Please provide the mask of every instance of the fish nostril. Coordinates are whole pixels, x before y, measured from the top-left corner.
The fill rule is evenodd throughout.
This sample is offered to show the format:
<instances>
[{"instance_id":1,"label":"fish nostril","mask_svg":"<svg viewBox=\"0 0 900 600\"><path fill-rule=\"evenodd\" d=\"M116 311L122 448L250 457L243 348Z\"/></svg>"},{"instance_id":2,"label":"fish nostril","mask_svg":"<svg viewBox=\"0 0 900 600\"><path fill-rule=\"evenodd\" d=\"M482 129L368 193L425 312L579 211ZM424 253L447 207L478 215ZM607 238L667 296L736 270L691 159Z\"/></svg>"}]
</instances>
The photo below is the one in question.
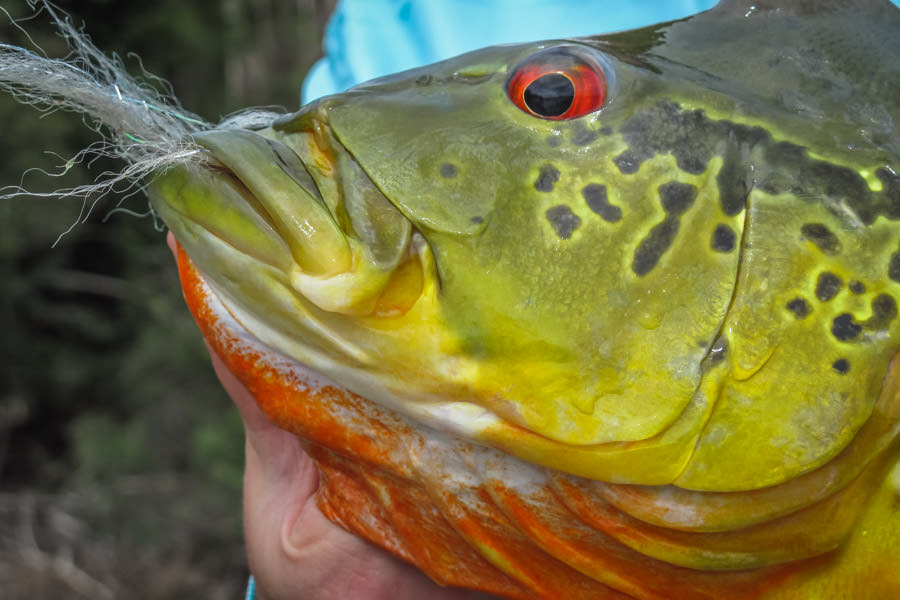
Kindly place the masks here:
<instances>
[{"instance_id":1,"label":"fish nostril","mask_svg":"<svg viewBox=\"0 0 900 600\"><path fill-rule=\"evenodd\" d=\"M291 133L321 129L328 120L328 113L338 102L336 98L326 97L314 101L295 112L280 117L273 120L271 125L274 130L284 133Z\"/></svg>"}]
</instances>

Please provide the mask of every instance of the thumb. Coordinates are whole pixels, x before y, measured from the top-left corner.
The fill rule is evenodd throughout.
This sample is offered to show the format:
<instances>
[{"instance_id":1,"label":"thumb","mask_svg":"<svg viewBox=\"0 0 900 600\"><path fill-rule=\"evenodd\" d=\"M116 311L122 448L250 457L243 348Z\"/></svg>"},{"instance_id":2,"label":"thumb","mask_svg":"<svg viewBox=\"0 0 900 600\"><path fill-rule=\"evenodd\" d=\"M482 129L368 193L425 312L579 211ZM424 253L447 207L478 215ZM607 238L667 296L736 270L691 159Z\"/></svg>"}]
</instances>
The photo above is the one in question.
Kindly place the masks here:
<instances>
[{"instance_id":1,"label":"thumb","mask_svg":"<svg viewBox=\"0 0 900 600\"><path fill-rule=\"evenodd\" d=\"M270 486L283 485L290 481L291 487L296 487L298 480L305 483L308 490L298 490L301 494L305 491L311 496L318 484L318 475L312 463L305 454L297 437L273 424L259 408L254 398L243 384L227 368L222 360L207 343L213 367L221 383L234 402L242 418L246 439L246 452L247 468L262 476L262 483Z\"/></svg>"}]
</instances>

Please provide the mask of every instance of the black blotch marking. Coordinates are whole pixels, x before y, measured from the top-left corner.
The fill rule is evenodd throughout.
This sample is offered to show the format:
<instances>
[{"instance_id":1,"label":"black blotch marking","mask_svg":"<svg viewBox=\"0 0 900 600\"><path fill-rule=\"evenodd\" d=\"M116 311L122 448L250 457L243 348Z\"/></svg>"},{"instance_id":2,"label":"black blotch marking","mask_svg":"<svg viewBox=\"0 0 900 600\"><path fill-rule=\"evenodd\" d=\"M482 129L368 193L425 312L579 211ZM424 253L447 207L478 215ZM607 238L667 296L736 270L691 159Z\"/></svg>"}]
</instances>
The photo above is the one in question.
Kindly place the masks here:
<instances>
[{"instance_id":1,"label":"black blotch marking","mask_svg":"<svg viewBox=\"0 0 900 600\"><path fill-rule=\"evenodd\" d=\"M442 177L447 178L453 178L457 176L458 172L457 166L451 163L443 163L440 167L440 173Z\"/></svg>"},{"instance_id":2,"label":"black blotch marking","mask_svg":"<svg viewBox=\"0 0 900 600\"><path fill-rule=\"evenodd\" d=\"M673 181L659 186L658 190L663 208L667 214L664 220L652 228L644 239L640 242L635 250L632 265L632 271L639 276L643 276L650 272L658 263L663 254L672 246L680 227L679 217L691 207L697 195L697 188L689 184Z\"/></svg>"},{"instance_id":3,"label":"black blotch marking","mask_svg":"<svg viewBox=\"0 0 900 600\"><path fill-rule=\"evenodd\" d=\"M846 374L850 370L850 365L847 359L842 358L835 361L832 365L833 370L842 375Z\"/></svg>"},{"instance_id":4,"label":"black blotch marking","mask_svg":"<svg viewBox=\"0 0 900 600\"><path fill-rule=\"evenodd\" d=\"M888 266L888 274L889 278L895 282L900 283L900 251L892 253L890 258Z\"/></svg>"},{"instance_id":5,"label":"black blotch marking","mask_svg":"<svg viewBox=\"0 0 900 600\"><path fill-rule=\"evenodd\" d=\"M547 210L545 214L552 227L561 239L569 239L574 232L581 226L581 220L567 205L557 205Z\"/></svg>"},{"instance_id":6,"label":"black blotch marking","mask_svg":"<svg viewBox=\"0 0 900 600\"><path fill-rule=\"evenodd\" d=\"M764 148L763 162L769 168L780 161L796 165L801 162L805 154L805 149L798 145L786 142L773 142ZM797 182L788 181L784 175L772 173L775 177L767 177L763 180L757 180L757 186L763 191L770 194L777 194L787 192L799 193L802 189Z\"/></svg>"},{"instance_id":7,"label":"black blotch marking","mask_svg":"<svg viewBox=\"0 0 900 600\"><path fill-rule=\"evenodd\" d=\"M900 177L887 168L878 169L875 174L883 183L881 191L873 192L861 175L852 169L811 157L805 148L792 143L776 141L765 129L724 120L712 120L701 110L684 110L676 103L664 101L638 111L617 129L628 147L612 160L623 174L632 174L638 171L642 163L657 155L672 155L681 169L691 173L702 173L712 157L718 155L724 159L717 178L722 209L726 215L734 216L744 208L750 189L746 165L751 154L754 158L753 187L772 195L792 193L799 201L829 207L841 202L865 225L871 225L879 215L892 220L900 220Z\"/></svg>"},{"instance_id":8,"label":"black blotch marking","mask_svg":"<svg viewBox=\"0 0 900 600\"><path fill-rule=\"evenodd\" d=\"M587 128L585 124L581 121L573 121L572 126L571 140L574 145L579 146L585 146L597 139L598 135L597 133Z\"/></svg>"},{"instance_id":9,"label":"black blotch marking","mask_svg":"<svg viewBox=\"0 0 900 600\"><path fill-rule=\"evenodd\" d=\"M837 340L844 342L855 340L862 331L862 326L855 322L852 314L848 313L843 313L834 318L832 326L832 333Z\"/></svg>"},{"instance_id":10,"label":"black blotch marking","mask_svg":"<svg viewBox=\"0 0 900 600\"><path fill-rule=\"evenodd\" d=\"M585 186L582 190L582 194L586 201L588 207L606 221L611 223L618 222L622 217L622 210L617 206L610 204L608 200L607 189L605 185L592 183Z\"/></svg>"},{"instance_id":11,"label":"black blotch marking","mask_svg":"<svg viewBox=\"0 0 900 600\"><path fill-rule=\"evenodd\" d=\"M811 241L822 252L827 255L837 255L841 250L841 244L837 236L827 228L824 224L818 223L806 223L801 228L801 232L803 237Z\"/></svg>"},{"instance_id":12,"label":"black blotch marking","mask_svg":"<svg viewBox=\"0 0 900 600\"><path fill-rule=\"evenodd\" d=\"M812 308L806 300L800 297L798 297L789 301L786 305L787 310L793 313L797 319L802 319L811 314Z\"/></svg>"},{"instance_id":13,"label":"black blotch marking","mask_svg":"<svg viewBox=\"0 0 900 600\"><path fill-rule=\"evenodd\" d=\"M551 135L546 138L547 144L551 147L557 147L561 145L562 141L561 136L557 135Z\"/></svg>"},{"instance_id":14,"label":"black blotch marking","mask_svg":"<svg viewBox=\"0 0 900 600\"><path fill-rule=\"evenodd\" d=\"M618 129L629 148L615 159L620 168L626 163L633 173L638 169L641 163L658 154L673 154L679 168L689 173L698 174L703 172L712 156L721 151L721 140L731 137L740 142L749 128L732 123L730 128L719 122L710 120L702 110L682 110L676 103L665 101L639 112ZM739 172L726 169L726 174ZM742 162L736 157L731 163Z\"/></svg>"},{"instance_id":15,"label":"black blotch marking","mask_svg":"<svg viewBox=\"0 0 900 600\"><path fill-rule=\"evenodd\" d=\"M874 173L881 181L883 185L883 203L892 214L896 214L900 213L900 176L884 168L880 168Z\"/></svg>"},{"instance_id":16,"label":"black blotch marking","mask_svg":"<svg viewBox=\"0 0 900 600\"><path fill-rule=\"evenodd\" d=\"M698 192L697 188L693 185L674 181L662 185L658 188L663 208L669 214L677 217L680 216L690 208L694 202Z\"/></svg>"},{"instance_id":17,"label":"black blotch marking","mask_svg":"<svg viewBox=\"0 0 900 600\"><path fill-rule=\"evenodd\" d=\"M815 295L817 299L823 302L831 301L839 292L843 285L842 279L836 275L827 271L821 273L818 278L815 291Z\"/></svg>"},{"instance_id":18,"label":"black blotch marking","mask_svg":"<svg viewBox=\"0 0 900 600\"><path fill-rule=\"evenodd\" d=\"M471 217L470 222L474 224L480 224L484 222L484 217L480 216L475 216Z\"/></svg>"},{"instance_id":19,"label":"black blotch marking","mask_svg":"<svg viewBox=\"0 0 900 600\"><path fill-rule=\"evenodd\" d=\"M871 225L880 214L892 220L900 219L900 194L891 194L890 189L874 193L860 174L849 168L811 158L805 148L788 142L776 142L769 140L764 146L760 162L757 166L757 187L770 194L790 193L807 202L823 203L827 200L829 206L841 201L865 225Z\"/></svg>"},{"instance_id":20,"label":"black blotch marking","mask_svg":"<svg viewBox=\"0 0 900 600\"><path fill-rule=\"evenodd\" d=\"M632 152L630 150L626 150L621 154L613 159L614 164L618 167L621 173L626 174L633 174L637 172L643 159L638 157Z\"/></svg>"},{"instance_id":21,"label":"black blotch marking","mask_svg":"<svg viewBox=\"0 0 900 600\"><path fill-rule=\"evenodd\" d=\"M603 136L608 136L612 134L613 130L611 126L607 125L602 127L598 130L598 134L602 135Z\"/></svg>"},{"instance_id":22,"label":"black blotch marking","mask_svg":"<svg viewBox=\"0 0 900 600\"><path fill-rule=\"evenodd\" d=\"M721 363L726 358L728 349L728 341L724 338L718 338L709 351L708 359L711 366L714 366Z\"/></svg>"},{"instance_id":23,"label":"black blotch marking","mask_svg":"<svg viewBox=\"0 0 900 600\"><path fill-rule=\"evenodd\" d=\"M730 252L735 248L736 242L736 233L727 225L721 224L716 227L713 233L711 240L711 247L714 251L724 253Z\"/></svg>"},{"instance_id":24,"label":"black blotch marking","mask_svg":"<svg viewBox=\"0 0 900 600\"><path fill-rule=\"evenodd\" d=\"M552 165L547 164L540 167L539 175L534 184L535 189L542 192L549 192L553 190L555 184L560 178L560 171Z\"/></svg>"},{"instance_id":25,"label":"black blotch marking","mask_svg":"<svg viewBox=\"0 0 900 600\"><path fill-rule=\"evenodd\" d=\"M667 251L675 239L680 225L677 217L669 215L664 221L654 226L643 240L639 244L634 253L632 269L636 275L643 276L650 272L658 263L663 254Z\"/></svg>"},{"instance_id":26,"label":"black blotch marking","mask_svg":"<svg viewBox=\"0 0 900 600\"><path fill-rule=\"evenodd\" d=\"M705 158L691 154L677 153L676 156L676 162L679 168L690 174L700 174L705 171L707 163Z\"/></svg>"},{"instance_id":27,"label":"black blotch marking","mask_svg":"<svg viewBox=\"0 0 900 600\"><path fill-rule=\"evenodd\" d=\"M860 295L866 292L866 287L864 283L858 280L851 280L848 285L849 290L856 295Z\"/></svg>"},{"instance_id":28,"label":"black blotch marking","mask_svg":"<svg viewBox=\"0 0 900 600\"><path fill-rule=\"evenodd\" d=\"M724 160L716 179L719 193L719 200L723 213L728 216L735 216L739 214L745 209L749 193L749 189L746 179L746 168L744 163L737 154L737 150L734 146L730 146L724 157Z\"/></svg>"},{"instance_id":29,"label":"black blotch marking","mask_svg":"<svg viewBox=\"0 0 900 600\"><path fill-rule=\"evenodd\" d=\"M863 323L863 327L869 330L883 330L887 329L892 321L897 317L898 311L897 304L894 298L887 294L880 294L871 301L872 316Z\"/></svg>"}]
</instances>

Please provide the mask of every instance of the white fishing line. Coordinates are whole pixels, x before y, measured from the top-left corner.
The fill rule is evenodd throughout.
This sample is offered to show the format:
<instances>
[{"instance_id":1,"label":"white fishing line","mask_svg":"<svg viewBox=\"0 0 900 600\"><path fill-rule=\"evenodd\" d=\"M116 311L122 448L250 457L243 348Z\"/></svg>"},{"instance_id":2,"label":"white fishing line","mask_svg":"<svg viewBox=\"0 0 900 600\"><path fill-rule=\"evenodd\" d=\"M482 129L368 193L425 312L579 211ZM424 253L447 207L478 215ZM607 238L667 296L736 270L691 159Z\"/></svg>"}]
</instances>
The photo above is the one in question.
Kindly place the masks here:
<instances>
[{"instance_id":1,"label":"white fishing line","mask_svg":"<svg viewBox=\"0 0 900 600\"><path fill-rule=\"evenodd\" d=\"M167 83L143 70L144 77L154 80L168 91L165 95L150 85L140 82L127 73L119 57L108 56L96 48L85 33L73 26L69 18L45 0L29 0L29 4L36 12L30 19L44 11L49 15L71 52L64 59L47 58L19 23L1 8L13 25L22 31L35 47L34 51L0 42L0 90L11 94L19 101L45 112L63 110L85 114L85 123L101 136L102 140L83 150L60 166L59 176L86 159L107 156L123 159L127 164L121 171L103 173L95 183L43 193L32 193L20 185L0 190L0 199L27 195L51 197L77 196L87 199L93 196L97 199L110 192L140 191L152 176L173 165L202 164L212 159L207 151L193 141L190 134L216 128L258 129L267 125L280 114L264 109L254 108L231 115L218 124L210 123L183 109L171 93ZM90 214L90 208L84 208L77 222L83 222Z\"/></svg>"}]
</instances>

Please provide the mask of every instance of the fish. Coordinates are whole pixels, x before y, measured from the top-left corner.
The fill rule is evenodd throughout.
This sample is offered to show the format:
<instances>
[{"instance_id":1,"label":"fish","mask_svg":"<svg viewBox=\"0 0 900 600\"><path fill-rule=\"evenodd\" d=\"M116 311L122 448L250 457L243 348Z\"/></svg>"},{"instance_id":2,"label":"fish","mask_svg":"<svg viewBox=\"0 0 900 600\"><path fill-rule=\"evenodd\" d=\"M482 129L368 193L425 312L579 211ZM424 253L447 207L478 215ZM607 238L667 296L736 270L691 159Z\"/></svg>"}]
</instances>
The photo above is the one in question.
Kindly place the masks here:
<instances>
[{"instance_id":1,"label":"fish","mask_svg":"<svg viewBox=\"0 0 900 600\"><path fill-rule=\"evenodd\" d=\"M896 366L900 335L900 10L886 0L724 1L693 17L610 35L493 47L369 82L268 120L190 129L178 148L192 158L166 161L145 184L153 208L174 234L184 297L204 337L274 423L298 436L321 472L318 506L330 520L417 566L438 583L517 598L900 598L900 367Z\"/></svg>"}]
</instances>

